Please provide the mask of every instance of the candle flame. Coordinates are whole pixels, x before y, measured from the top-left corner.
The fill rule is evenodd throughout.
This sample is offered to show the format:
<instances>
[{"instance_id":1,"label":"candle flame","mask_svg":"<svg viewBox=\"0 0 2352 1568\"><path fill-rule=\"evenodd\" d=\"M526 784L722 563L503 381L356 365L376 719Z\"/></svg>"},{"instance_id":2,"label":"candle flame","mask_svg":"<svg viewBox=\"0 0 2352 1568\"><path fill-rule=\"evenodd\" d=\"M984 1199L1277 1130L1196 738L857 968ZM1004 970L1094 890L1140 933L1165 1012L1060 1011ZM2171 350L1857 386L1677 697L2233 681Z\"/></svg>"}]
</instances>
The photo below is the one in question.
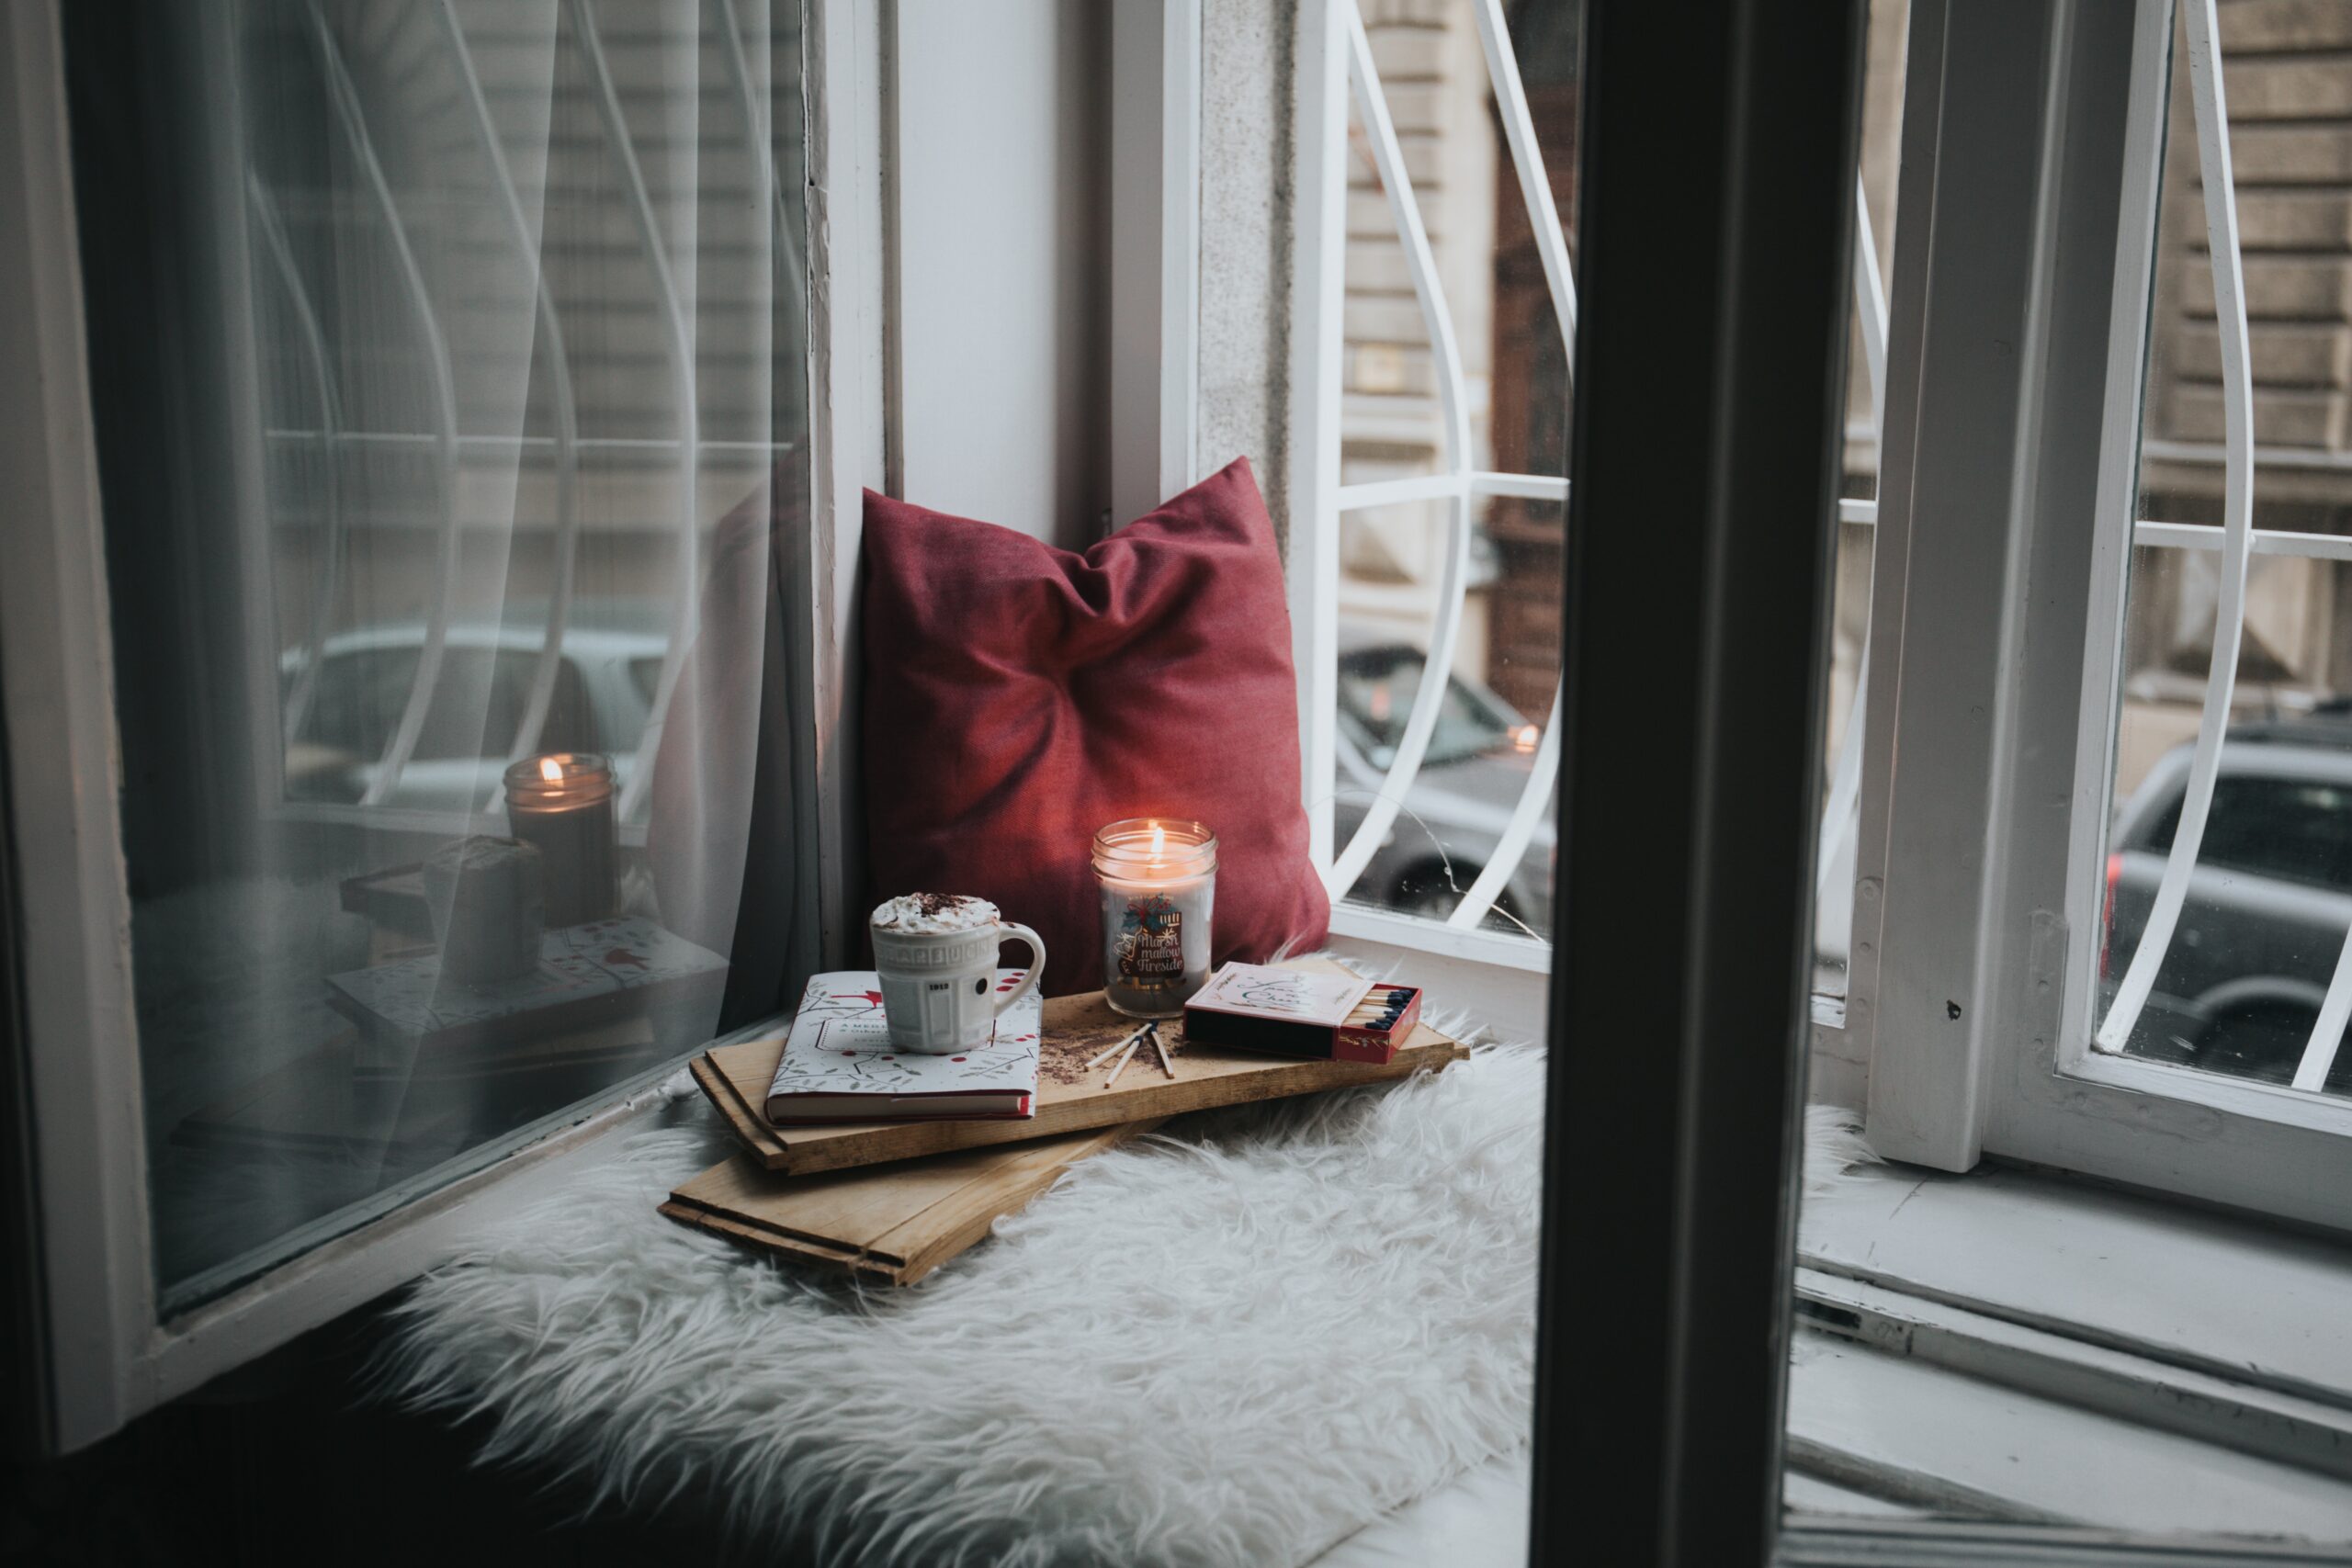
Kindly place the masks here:
<instances>
[{"instance_id":1,"label":"candle flame","mask_svg":"<svg viewBox=\"0 0 2352 1568\"><path fill-rule=\"evenodd\" d=\"M1541 738L1539 728L1530 723L1517 730L1513 737L1515 749L1521 753L1529 753L1536 750Z\"/></svg>"},{"instance_id":2,"label":"candle flame","mask_svg":"<svg viewBox=\"0 0 2352 1568\"><path fill-rule=\"evenodd\" d=\"M550 783L562 783L564 775L562 767L556 758L551 756L541 759L540 770L543 779Z\"/></svg>"},{"instance_id":3,"label":"candle flame","mask_svg":"<svg viewBox=\"0 0 2352 1568\"><path fill-rule=\"evenodd\" d=\"M1155 821L1152 827L1151 857L1155 864L1164 858L1166 837L1165 829Z\"/></svg>"}]
</instances>

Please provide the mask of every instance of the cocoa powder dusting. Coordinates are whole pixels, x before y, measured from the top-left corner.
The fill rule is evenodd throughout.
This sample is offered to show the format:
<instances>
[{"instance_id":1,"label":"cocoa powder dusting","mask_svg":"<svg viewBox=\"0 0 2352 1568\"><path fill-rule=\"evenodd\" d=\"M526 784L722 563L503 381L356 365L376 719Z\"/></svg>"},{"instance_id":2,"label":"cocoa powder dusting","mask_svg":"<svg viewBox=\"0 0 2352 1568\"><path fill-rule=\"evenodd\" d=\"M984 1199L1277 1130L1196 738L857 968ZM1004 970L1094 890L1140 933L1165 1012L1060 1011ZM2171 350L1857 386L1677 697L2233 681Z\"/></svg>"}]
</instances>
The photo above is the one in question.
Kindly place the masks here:
<instances>
[{"instance_id":1,"label":"cocoa powder dusting","mask_svg":"<svg viewBox=\"0 0 2352 1568\"><path fill-rule=\"evenodd\" d=\"M1045 1039L1040 1047L1039 1081L1066 1087L1079 1084L1100 1085L1117 1059L1115 1055L1090 1069L1086 1064L1112 1043L1133 1030L1134 1024L1122 1021L1116 1028L1090 1029L1074 1035ZM1136 1054L1117 1086L1122 1091L1134 1082L1167 1081L1148 1036L1137 1043ZM1180 1057L1181 1036L1163 1026L1159 1035L1172 1063ZM1148 1069L1145 1078L1136 1078L1137 1069Z\"/></svg>"}]
</instances>

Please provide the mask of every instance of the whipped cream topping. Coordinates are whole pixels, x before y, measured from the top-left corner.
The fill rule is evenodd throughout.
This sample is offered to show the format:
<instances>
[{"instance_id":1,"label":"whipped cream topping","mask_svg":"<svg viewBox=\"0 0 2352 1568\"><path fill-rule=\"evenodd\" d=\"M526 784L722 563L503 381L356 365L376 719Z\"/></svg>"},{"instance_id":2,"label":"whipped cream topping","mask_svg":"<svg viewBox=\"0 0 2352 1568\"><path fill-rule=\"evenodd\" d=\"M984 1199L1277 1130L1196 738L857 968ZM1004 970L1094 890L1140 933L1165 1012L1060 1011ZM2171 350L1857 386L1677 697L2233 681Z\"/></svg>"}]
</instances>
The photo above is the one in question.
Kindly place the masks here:
<instances>
[{"instance_id":1,"label":"whipped cream topping","mask_svg":"<svg viewBox=\"0 0 2352 1568\"><path fill-rule=\"evenodd\" d=\"M970 896L910 893L886 901L875 908L870 922L877 931L916 933L944 933L977 930L996 922L1000 917L998 908L987 900Z\"/></svg>"}]
</instances>

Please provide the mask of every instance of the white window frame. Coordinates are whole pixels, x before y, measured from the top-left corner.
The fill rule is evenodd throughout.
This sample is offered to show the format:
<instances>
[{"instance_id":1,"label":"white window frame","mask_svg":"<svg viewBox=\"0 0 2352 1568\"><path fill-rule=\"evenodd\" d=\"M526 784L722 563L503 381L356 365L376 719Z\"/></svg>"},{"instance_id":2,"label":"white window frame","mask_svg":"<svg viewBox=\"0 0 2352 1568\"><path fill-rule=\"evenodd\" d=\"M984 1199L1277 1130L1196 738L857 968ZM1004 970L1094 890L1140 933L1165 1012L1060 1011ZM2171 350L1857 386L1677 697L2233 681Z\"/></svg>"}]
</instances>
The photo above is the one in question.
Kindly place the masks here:
<instances>
[{"instance_id":1,"label":"white window frame","mask_svg":"<svg viewBox=\"0 0 2352 1568\"><path fill-rule=\"evenodd\" d=\"M1452 669L1466 592L1473 507L1479 498L1513 495L1566 503L1566 477L1480 471L1472 464L1467 386L1434 256L1404 164L1356 0L1308 0L1301 6L1298 86L1299 203L1293 278L1288 568L1300 695L1303 779L1315 862L1332 900L1332 934L1541 975L1551 967L1549 942L1480 929L1540 823L1558 772L1558 689L1526 784L1490 861L1443 922L1349 905L1345 897L1388 830L1421 764ZM1424 675L1385 784L1348 846L1335 844L1339 517L1347 511L1417 499L1449 502L1448 547ZM1442 472L1410 479L1343 486L1340 474L1349 102L1351 95L1361 113L1438 361L1445 434ZM1474 0L1473 11L1521 197L1527 204L1569 364L1573 362L1577 299L1566 246L1498 0Z\"/></svg>"},{"instance_id":2,"label":"white window frame","mask_svg":"<svg viewBox=\"0 0 2352 1568\"><path fill-rule=\"evenodd\" d=\"M656 1071L476 1152L479 1167L449 1182L379 1193L356 1229L343 1215L320 1230L326 1240L175 1319L159 1321L151 1247L143 1118L129 940L130 911L117 805L120 784L106 574L58 6L11 6L0 20L0 464L17 495L13 523L0 533L0 664L24 972L24 1027L30 1107L51 1445L63 1451L97 1440L134 1416L374 1296L450 1255L482 1221L546 1191L608 1134L656 1102ZM817 525L792 575L808 597L787 607L816 669L811 736L820 788L803 829L816 836L826 956L839 957L858 870L854 802L854 578L864 488L883 481L883 53L878 17L854 0L808 0L804 41L809 140L811 462Z\"/></svg>"},{"instance_id":3,"label":"white window frame","mask_svg":"<svg viewBox=\"0 0 2352 1568\"><path fill-rule=\"evenodd\" d=\"M1476 500L1505 495L1566 502L1566 477L1479 471L1470 462L1466 386L1440 276L1394 131L1357 0L1308 0L1301 6L1298 130L1299 191L1292 295L1291 518L1287 554L1300 699L1303 775L1314 858L1332 902L1331 931L1336 937L1536 975L1550 970L1550 942L1481 927L1525 851L1557 781L1560 722L1557 686L1531 773L1495 852L1449 917L1442 921L1346 901L1418 773L1453 660L1466 592L1468 538ZM1340 517L1347 512L1407 500L1447 499L1453 506L1447 571L1440 585L1429 667L1380 796L1346 848L1335 841ZM1441 369L1447 470L1430 476L1351 485L1340 482L1350 98L1359 108ZM1577 290L1564 230L1553 198L1499 0L1471 0L1482 53L1521 197L1528 207L1567 364L1574 365ZM1868 657L1865 648L1839 751L1831 767L1815 877L1825 898L1842 896L1853 850ZM1859 174L1853 289L1871 391L1872 439L1883 423L1887 305ZM1843 1050L1839 1002L1825 997L1818 1010L1832 1055ZM1841 502L1839 520L1868 524L1875 515L1874 502Z\"/></svg>"},{"instance_id":4,"label":"white window frame","mask_svg":"<svg viewBox=\"0 0 2352 1568\"><path fill-rule=\"evenodd\" d=\"M2131 544L2222 545L2237 568L2250 545L2243 499L2251 447L2244 410L2232 409L2233 521L2226 530L2152 527L2132 515L2173 0L2121 7L2044 0L2033 32L1951 0L1920 0L1913 17L1888 415L1871 612L1890 699L1869 705L1853 970L1845 1029L1868 1059L1867 1134L1883 1155L1959 1171L1991 1153L2324 1226L2352 1227L2352 1107L2309 1094L2106 1054L2091 1048L2125 571ZM2233 197L2217 181L2211 230L2223 288L2236 270ZM2225 375L2245 399L2243 315L2223 299ZM2211 0L2184 0L2192 38L2212 36ZM2260 547L2293 550L2300 536L2278 536Z\"/></svg>"}]
</instances>

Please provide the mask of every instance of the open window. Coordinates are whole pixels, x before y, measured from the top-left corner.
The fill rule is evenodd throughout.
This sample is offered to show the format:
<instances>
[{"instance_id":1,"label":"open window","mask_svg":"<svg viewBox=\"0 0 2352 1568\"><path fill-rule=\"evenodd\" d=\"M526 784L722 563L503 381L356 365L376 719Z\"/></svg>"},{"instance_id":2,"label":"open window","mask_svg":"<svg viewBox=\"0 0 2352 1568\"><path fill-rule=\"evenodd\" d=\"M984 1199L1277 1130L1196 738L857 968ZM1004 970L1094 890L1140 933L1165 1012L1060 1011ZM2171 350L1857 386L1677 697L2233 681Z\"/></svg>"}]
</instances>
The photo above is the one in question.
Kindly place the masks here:
<instances>
[{"instance_id":1,"label":"open window","mask_svg":"<svg viewBox=\"0 0 2352 1568\"><path fill-rule=\"evenodd\" d=\"M871 97L842 28L763 0L658 9L251 0L228 6L18 7L7 22L8 306L11 471L36 482L0 550L13 849L41 1252L48 1438L70 1448L407 1276L445 1247L452 1217L542 1181L717 1032L773 1009L790 971L814 964L820 877L812 705L841 684L813 629L838 604L814 568L818 516L867 449L859 377L875 336L859 287L810 305L831 253L810 255L806 193L827 172L842 245L876 225ZM462 924L502 971L459 998L418 956ZM443 868L436 850L461 834L514 837L506 860ZM546 938L498 940L542 898Z\"/></svg>"},{"instance_id":2,"label":"open window","mask_svg":"<svg viewBox=\"0 0 2352 1568\"><path fill-rule=\"evenodd\" d=\"M1527 970L1547 965L1557 869L1554 837L1572 357L1577 299L1573 243L1585 6L1491 0L1386 11L1337 0L1306 10L1299 93L1301 183L1292 318L1291 569L1308 803L1340 936ZM1845 987L1869 621L1867 588L1886 349L1883 250L1891 214L1904 6L1876 6L1887 68L1867 100L1851 283L1854 312L1838 528L1838 593L1820 851L1816 987L1834 1032Z\"/></svg>"},{"instance_id":3,"label":"open window","mask_svg":"<svg viewBox=\"0 0 2352 1568\"><path fill-rule=\"evenodd\" d=\"M2007 102L2016 61L1978 61L1957 27L1935 98L1906 125L1905 232L1897 246L1888 494L1882 498L1872 615L1894 695L1870 712L1858 888L1857 1001L1846 1022L1868 1040L1870 1135L1883 1153L1955 1170L1996 1153L2330 1227L2352 1224L2352 1116L2335 1071L2352 993L2345 935L2352 919L2335 841L2345 829L2334 654L2341 433L2323 416L2341 392L2297 369L2341 335L2297 302L2327 263L2298 250L2294 229L2322 196L2282 121L2313 87L2294 40L2252 13L2150 0L2123 19L2089 7L2058 7L2042 48L2048 107ZM2006 171L2004 182L1939 178L1958 159Z\"/></svg>"}]
</instances>

